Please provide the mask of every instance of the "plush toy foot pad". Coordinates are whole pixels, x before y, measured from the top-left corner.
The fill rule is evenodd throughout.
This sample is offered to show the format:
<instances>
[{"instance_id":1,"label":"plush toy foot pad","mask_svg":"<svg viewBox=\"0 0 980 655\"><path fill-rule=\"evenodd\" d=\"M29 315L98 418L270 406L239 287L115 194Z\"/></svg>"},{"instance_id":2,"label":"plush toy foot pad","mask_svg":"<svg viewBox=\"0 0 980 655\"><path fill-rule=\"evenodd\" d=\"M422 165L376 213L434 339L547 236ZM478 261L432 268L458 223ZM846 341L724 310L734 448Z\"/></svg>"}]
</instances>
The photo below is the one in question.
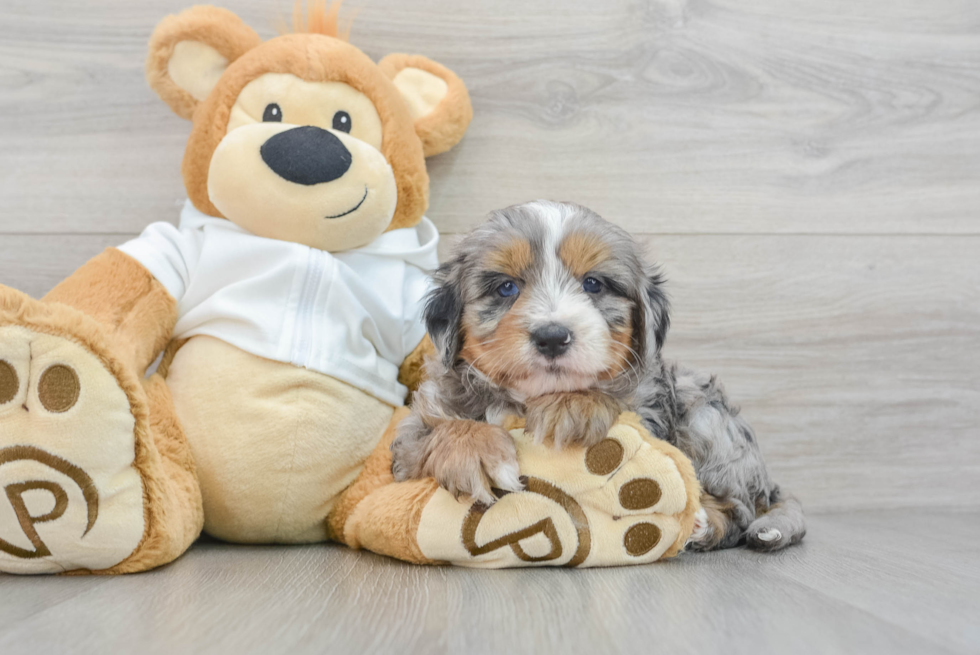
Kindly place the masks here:
<instances>
[{"instance_id":1,"label":"plush toy foot pad","mask_svg":"<svg viewBox=\"0 0 980 655\"><path fill-rule=\"evenodd\" d=\"M589 449L569 448L558 452L551 445L534 443L533 437L520 428L510 431L517 444L520 467L526 481L526 491L506 495L489 507L458 502L447 492L439 488L422 512L417 540L421 552L430 559L477 567L504 567L540 564L589 567L652 562L684 543L691 529L688 521L689 489L672 453L652 440L638 424L626 417L611 430L607 438Z\"/></svg>"},{"instance_id":2,"label":"plush toy foot pad","mask_svg":"<svg viewBox=\"0 0 980 655\"><path fill-rule=\"evenodd\" d=\"M0 296L0 326L0 518L0 571L15 573L49 573L80 569L97 570L111 568L132 554L145 536L143 483L134 463L136 456L135 420L127 393L80 334L63 334L72 330L66 325L53 329L48 310L34 300ZM52 329L31 329L33 318Z\"/></svg>"},{"instance_id":3,"label":"plush toy foot pad","mask_svg":"<svg viewBox=\"0 0 980 655\"><path fill-rule=\"evenodd\" d=\"M348 543L412 561L450 563L463 566L492 568L530 566L557 566L584 567L641 564L677 554L691 533L700 491L690 461L674 447L651 437L634 414L624 414L605 439L591 448L554 449L551 445L535 443L532 436L520 428L512 429L526 490L507 494L489 507L466 500L459 501L431 480L388 484L365 498L344 527ZM396 538L395 530L408 530L414 538Z\"/></svg>"}]
</instances>

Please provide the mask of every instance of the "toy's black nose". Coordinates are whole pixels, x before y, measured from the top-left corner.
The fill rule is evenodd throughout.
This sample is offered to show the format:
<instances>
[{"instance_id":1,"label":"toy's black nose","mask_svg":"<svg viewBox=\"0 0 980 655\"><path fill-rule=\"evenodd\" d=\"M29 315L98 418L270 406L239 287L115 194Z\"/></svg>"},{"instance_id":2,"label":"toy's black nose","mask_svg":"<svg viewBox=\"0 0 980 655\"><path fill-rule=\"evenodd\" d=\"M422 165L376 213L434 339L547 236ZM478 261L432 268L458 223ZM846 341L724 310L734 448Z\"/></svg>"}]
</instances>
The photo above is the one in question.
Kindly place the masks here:
<instances>
[{"instance_id":1,"label":"toy's black nose","mask_svg":"<svg viewBox=\"0 0 980 655\"><path fill-rule=\"evenodd\" d=\"M260 148L260 154L265 163L278 175L288 181L304 185L313 185L333 181L343 176L351 166L352 160L351 154L338 137L326 130L313 126L300 126L277 134L268 139Z\"/></svg>"},{"instance_id":2,"label":"toy's black nose","mask_svg":"<svg viewBox=\"0 0 980 655\"><path fill-rule=\"evenodd\" d=\"M570 331L562 325L556 323L552 323L541 328L535 329L530 336L532 341L539 352L543 355L549 358L556 358L567 351L572 342L572 336Z\"/></svg>"}]
</instances>

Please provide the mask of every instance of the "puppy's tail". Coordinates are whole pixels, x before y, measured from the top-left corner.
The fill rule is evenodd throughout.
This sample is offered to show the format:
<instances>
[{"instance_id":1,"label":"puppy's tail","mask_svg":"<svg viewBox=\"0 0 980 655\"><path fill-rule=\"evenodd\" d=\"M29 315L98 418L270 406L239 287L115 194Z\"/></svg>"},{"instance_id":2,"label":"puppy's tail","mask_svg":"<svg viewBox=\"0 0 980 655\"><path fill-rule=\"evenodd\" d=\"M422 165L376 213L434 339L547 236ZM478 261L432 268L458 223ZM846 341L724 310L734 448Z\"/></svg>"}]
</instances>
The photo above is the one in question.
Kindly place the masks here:
<instances>
[{"instance_id":1,"label":"puppy's tail","mask_svg":"<svg viewBox=\"0 0 980 655\"><path fill-rule=\"evenodd\" d=\"M775 501L770 506L767 512L761 515L750 524L746 532L747 546L757 551L771 552L779 550L802 540L806 533L805 519L801 503L796 497L784 493L776 486L772 495Z\"/></svg>"}]
</instances>

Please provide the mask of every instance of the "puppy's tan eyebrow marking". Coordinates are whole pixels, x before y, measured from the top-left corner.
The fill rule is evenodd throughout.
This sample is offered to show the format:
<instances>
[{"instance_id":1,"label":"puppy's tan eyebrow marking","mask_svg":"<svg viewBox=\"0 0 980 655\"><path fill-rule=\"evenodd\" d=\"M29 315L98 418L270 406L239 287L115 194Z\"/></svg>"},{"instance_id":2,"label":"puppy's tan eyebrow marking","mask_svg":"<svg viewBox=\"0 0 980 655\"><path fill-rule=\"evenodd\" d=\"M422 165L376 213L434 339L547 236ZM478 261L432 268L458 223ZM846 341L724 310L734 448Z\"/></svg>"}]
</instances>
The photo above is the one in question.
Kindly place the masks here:
<instances>
[{"instance_id":1,"label":"puppy's tan eyebrow marking","mask_svg":"<svg viewBox=\"0 0 980 655\"><path fill-rule=\"evenodd\" d=\"M559 256L567 268L577 277L583 276L611 257L610 247L596 235L580 232L573 232L564 238L559 247Z\"/></svg>"},{"instance_id":2,"label":"puppy's tan eyebrow marking","mask_svg":"<svg viewBox=\"0 0 980 655\"><path fill-rule=\"evenodd\" d=\"M524 274L533 264L534 257L531 245L526 239L516 237L509 242L488 254L488 264L500 272L515 278L521 278Z\"/></svg>"}]
</instances>

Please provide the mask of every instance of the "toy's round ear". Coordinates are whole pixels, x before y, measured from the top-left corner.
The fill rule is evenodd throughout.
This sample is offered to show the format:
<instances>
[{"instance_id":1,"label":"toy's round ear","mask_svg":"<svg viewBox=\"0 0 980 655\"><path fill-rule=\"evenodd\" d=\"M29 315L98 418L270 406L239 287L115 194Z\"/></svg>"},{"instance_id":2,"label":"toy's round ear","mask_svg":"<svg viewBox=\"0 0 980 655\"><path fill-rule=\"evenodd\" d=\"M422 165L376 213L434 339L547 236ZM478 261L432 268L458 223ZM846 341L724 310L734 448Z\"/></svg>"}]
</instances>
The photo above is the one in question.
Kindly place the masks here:
<instances>
[{"instance_id":1,"label":"toy's round ear","mask_svg":"<svg viewBox=\"0 0 980 655\"><path fill-rule=\"evenodd\" d=\"M181 117L191 119L196 108L208 95L230 63L261 42L259 36L230 11L212 6L195 6L176 15L168 16L160 22L150 38L146 70L147 81L153 90Z\"/></svg>"},{"instance_id":2,"label":"toy's round ear","mask_svg":"<svg viewBox=\"0 0 980 655\"><path fill-rule=\"evenodd\" d=\"M378 62L382 72L390 78L404 99L415 122L415 130L422 141L425 156L432 156L447 151L460 141L472 118L472 106L466 87L460 78L441 64L419 55L390 54Z\"/></svg>"}]
</instances>

